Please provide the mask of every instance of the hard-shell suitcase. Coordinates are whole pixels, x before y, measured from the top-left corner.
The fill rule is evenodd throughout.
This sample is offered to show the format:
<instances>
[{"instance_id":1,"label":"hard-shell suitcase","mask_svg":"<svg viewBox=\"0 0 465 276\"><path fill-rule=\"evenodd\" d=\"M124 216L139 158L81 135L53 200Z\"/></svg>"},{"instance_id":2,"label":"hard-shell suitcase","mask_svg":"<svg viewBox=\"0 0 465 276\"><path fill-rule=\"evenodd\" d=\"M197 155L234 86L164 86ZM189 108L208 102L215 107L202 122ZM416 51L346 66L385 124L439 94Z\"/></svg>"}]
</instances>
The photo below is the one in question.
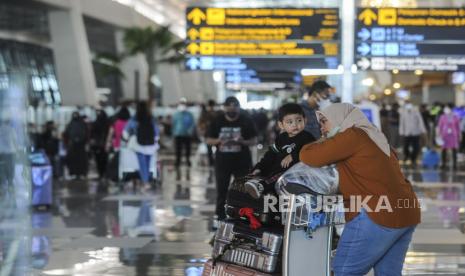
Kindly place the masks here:
<instances>
[{"instance_id":1,"label":"hard-shell suitcase","mask_svg":"<svg viewBox=\"0 0 465 276\"><path fill-rule=\"evenodd\" d=\"M277 254L270 254L267 252L262 250L258 250L254 244L246 243L242 243L233 246L231 243L219 240L215 240L213 251L213 257L215 258L219 257L223 261L250 268L258 270L264 272L268 273L272 273L276 272L281 259L281 255Z\"/></svg>"},{"instance_id":2,"label":"hard-shell suitcase","mask_svg":"<svg viewBox=\"0 0 465 276\"><path fill-rule=\"evenodd\" d=\"M424 152L422 160L422 166L426 168L435 168L439 166L440 158L439 154L434 150L433 149L429 149Z\"/></svg>"},{"instance_id":3,"label":"hard-shell suitcase","mask_svg":"<svg viewBox=\"0 0 465 276\"><path fill-rule=\"evenodd\" d=\"M219 240L229 242L236 240L244 240L245 242L255 244L258 248L271 254L278 254L280 253L283 237L283 227L275 228L270 228L264 227L260 229L256 230L252 230L244 223L240 221L234 220L228 220L226 221L220 221L215 237L215 240Z\"/></svg>"},{"instance_id":4,"label":"hard-shell suitcase","mask_svg":"<svg viewBox=\"0 0 465 276\"><path fill-rule=\"evenodd\" d=\"M202 276L270 276L273 274L268 274L251 269L236 265L222 262L217 262L213 268L213 262L214 261L210 260L205 263L203 271Z\"/></svg>"},{"instance_id":5,"label":"hard-shell suitcase","mask_svg":"<svg viewBox=\"0 0 465 276\"><path fill-rule=\"evenodd\" d=\"M31 153L29 157L31 165L32 187L32 206L52 206L52 198L53 170L49 160L44 151L38 151L37 152Z\"/></svg>"},{"instance_id":6,"label":"hard-shell suitcase","mask_svg":"<svg viewBox=\"0 0 465 276\"><path fill-rule=\"evenodd\" d=\"M251 230L248 226L241 221L224 221L220 222L219 227L216 233L213 251L213 258L217 259L269 273L274 273L279 268L281 259L282 233L282 229L277 229L263 228L255 230Z\"/></svg>"}]
</instances>

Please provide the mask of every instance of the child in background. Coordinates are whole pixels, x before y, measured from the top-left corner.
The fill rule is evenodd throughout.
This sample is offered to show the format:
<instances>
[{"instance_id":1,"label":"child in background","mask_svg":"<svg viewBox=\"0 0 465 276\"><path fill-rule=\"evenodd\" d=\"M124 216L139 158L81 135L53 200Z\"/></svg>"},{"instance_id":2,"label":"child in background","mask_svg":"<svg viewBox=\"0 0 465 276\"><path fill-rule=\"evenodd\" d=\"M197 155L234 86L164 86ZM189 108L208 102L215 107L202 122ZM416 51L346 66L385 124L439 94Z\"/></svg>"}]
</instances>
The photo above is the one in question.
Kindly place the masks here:
<instances>
[{"instance_id":1,"label":"child in background","mask_svg":"<svg viewBox=\"0 0 465 276\"><path fill-rule=\"evenodd\" d=\"M282 131L277 137L274 144L270 147L261 160L255 166L252 171L252 175L268 178L282 173L295 164L299 162L299 153L302 147L306 144L314 142L316 139L308 132L304 131L306 122L305 114L300 105L293 103L288 103L280 107L278 111L278 125ZM245 183L245 189L253 198L258 198L266 191L273 189L273 187L265 187L262 182L252 180Z\"/></svg>"}]
</instances>

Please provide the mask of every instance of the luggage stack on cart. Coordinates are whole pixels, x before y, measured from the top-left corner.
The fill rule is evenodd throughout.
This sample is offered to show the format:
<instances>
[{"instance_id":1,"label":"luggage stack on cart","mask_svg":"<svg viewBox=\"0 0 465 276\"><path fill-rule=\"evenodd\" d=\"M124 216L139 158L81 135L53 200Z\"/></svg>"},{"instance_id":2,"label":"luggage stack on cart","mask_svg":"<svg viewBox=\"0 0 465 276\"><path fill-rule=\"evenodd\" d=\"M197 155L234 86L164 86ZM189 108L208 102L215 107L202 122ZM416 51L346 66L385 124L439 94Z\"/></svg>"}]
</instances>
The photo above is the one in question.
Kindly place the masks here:
<instances>
[{"instance_id":1,"label":"luggage stack on cart","mask_svg":"<svg viewBox=\"0 0 465 276\"><path fill-rule=\"evenodd\" d=\"M255 199L246 192L244 185L251 177L244 177L246 178L237 179L231 184L229 189L225 207L228 218L220 223L214 238L212 257L204 266L203 276L216 276L249 275L254 276L277 275L281 275L281 267L283 235L283 227L281 223L281 218L279 213L265 213L264 206L264 195L257 199Z\"/></svg>"},{"instance_id":2,"label":"luggage stack on cart","mask_svg":"<svg viewBox=\"0 0 465 276\"><path fill-rule=\"evenodd\" d=\"M248 179L241 179L231 184L227 199L226 208L228 219L219 223L219 227L215 235L212 257L204 266L203 276L281 275L286 276L299 276L304 275L327 276L331 275L330 266L334 224L344 224L344 215L341 211L341 204L330 210L323 209L315 211L318 197L324 195L336 195L338 187L338 177L337 172L333 167L319 168L311 168L300 162L283 174L275 184L278 195L287 197L285 209L278 218L276 213L264 213L264 198L254 199L241 189Z\"/></svg>"}]
</instances>

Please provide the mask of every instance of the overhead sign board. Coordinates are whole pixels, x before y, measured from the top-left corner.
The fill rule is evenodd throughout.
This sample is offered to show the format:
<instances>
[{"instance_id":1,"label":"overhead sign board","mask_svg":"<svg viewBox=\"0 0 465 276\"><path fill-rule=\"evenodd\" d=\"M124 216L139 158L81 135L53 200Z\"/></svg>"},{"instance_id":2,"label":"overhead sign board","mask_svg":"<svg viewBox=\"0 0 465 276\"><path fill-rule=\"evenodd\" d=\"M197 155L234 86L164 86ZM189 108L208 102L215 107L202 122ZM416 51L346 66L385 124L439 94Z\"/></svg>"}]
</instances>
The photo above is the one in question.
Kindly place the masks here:
<instances>
[{"instance_id":1,"label":"overhead sign board","mask_svg":"<svg viewBox=\"0 0 465 276\"><path fill-rule=\"evenodd\" d=\"M303 40L307 41L322 40L326 41L330 40L339 40L340 36L339 31L339 22L338 9L314 9L308 8L304 9L290 8L271 8L249 9L191 7L186 10L187 32L187 37L191 40L202 40L207 41L214 40L235 41L233 40L244 41L255 40L259 41L276 40L280 41L289 40Z\"/></svg>"},{"instance_id":2,"label":"overhead sign board","mask_svg":"<svg viewBox=\"0 0 465 276\"><path fill-rule=\"evenodd\" d=\"M465 66L465 25L465 9L456 8L361 8L357 10L355 34L355 50L356 64L363 70L390 70L394 69L405 70L431 70L435 71L458 70Z\"/></svg>"},{"instance_id":3,"label":"overhead sign board","mask_svg":"<svg viewBox=\"0 0 465 276\"><path fill-rule=\"evenodd\" d=\"M204 57L215 57L219 59L209 59L214 61L222 58L235 57L242 58L246 63L252 59L268 59L260 62L266 62L270 59L280 58L288 60L293 58L302 59L313 59L324 68L338 67L340 54L339 11L335 8L328 9L296 8L260 8L256 9L192 7L186 9L186 15L187 27L186 32L187 54L186 69L191 70L205 70L224 66L201 66ZM335 58L337 64L333 66L334 61L325 62L326 58ZM266 69L274 69L269 65ZM300 68L292 68L296 70Z\"/></svg>"}]
</instances>

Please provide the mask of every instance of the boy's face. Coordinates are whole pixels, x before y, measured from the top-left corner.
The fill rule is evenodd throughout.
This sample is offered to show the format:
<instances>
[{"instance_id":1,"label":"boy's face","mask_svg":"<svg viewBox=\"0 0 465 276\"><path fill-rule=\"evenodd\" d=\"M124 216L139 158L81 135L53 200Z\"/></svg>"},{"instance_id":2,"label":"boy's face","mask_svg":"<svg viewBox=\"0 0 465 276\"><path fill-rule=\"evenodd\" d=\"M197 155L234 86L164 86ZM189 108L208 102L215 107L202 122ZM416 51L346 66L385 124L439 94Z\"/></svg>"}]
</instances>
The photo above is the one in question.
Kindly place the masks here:
<instances>
[{"instance_id":1,"label":"boy's face","mask_svg":"<svg viewBox=\"0 0 465 276\"><path fill-rule=\"evenodd\" d=\"M285 131L291 137L292 137L298 134L305 129L305 117L300 114L289 114L285 116L284 116L283 120L278 122L279 127Z\"/></svg>"}]
</instances>

